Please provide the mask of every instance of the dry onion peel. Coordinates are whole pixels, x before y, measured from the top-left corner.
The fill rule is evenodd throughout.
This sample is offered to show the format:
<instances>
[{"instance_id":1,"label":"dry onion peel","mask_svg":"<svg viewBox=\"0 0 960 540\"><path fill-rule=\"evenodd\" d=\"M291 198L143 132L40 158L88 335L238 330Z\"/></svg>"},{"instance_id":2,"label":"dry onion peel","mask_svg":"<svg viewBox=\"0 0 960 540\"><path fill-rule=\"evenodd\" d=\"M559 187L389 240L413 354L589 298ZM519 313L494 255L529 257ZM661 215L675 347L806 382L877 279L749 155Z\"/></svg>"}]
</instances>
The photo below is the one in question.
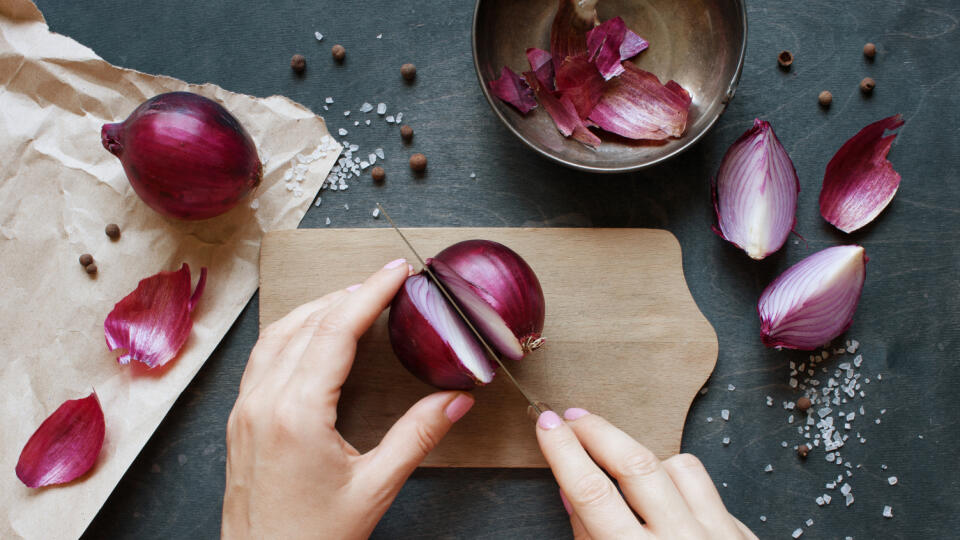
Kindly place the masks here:
<instances>
[{"instance_id":1,"label":"dry onion peel","mask_svg":"<svg viewBox=\"0 0 960 540\"><path fill-rule=\"evenodd\" d=\"M589 130L579 115L573 102L566 96L557 97L540 83L534 72L527 72L523 75L529 83L539 101L550 116L559 131L565 136L571 136L582 143L595 148L600 145L601 140Z\"/></svg>"},{"instance_id":2,"label":"dry onion peel","mask_svg":"<svg viewBox=\"0 0 960 540\"><path fill-rule=\"evenodd\" d=\"M690 95L679 84L671 80L664 86L656 76L627 62L622 64L625 70L621 75L606 82L603 96L589 116L589 120L602 129L632 139L663 140L672 137L680 137L685 130L690 106L692 101Z\"/></svg>"},{"instance_id":3,"label":"dry onion peel","mask_svg":"<svg viewBox=\"0 0 960 540\"><path fill-rule=\"evenodd\" d=\"M184 263L179 271L171 272L162 272L140 281L136 289L117 303L104 322L105 338L110 351L121 349L126 351L117 360L122 364L127 364L132 358L151 368L162 366L174 358L187 340L193 324L191 314L204 290L207 270L202 267L196 287L191 296L191 273L188 265Z\"/></svg>"},{"instance_id":4,"label":"dry onion peel","mask_svg":"<svg viewBox=\"0 0 960 540\"><path fill-rule=\"evenodd\" d=\"M844 144L833 157L827 166L819 199L821 216L843 232L849 233L861 228L875 219L888 205L898 190L901 178L886 157L897 134L883 136L886 131L899 128L904 122L901 115L897 114L866 126Z\"/></svg>"},{"instance_id":5,"label":"dry onion peel","mask_svg":"<svg viewBox=\"0 0 960 540\"><path fill-rule=\"evenodd\" d=\"M505 65L502 69L500 78L489 81L489 86L492 93L502 100L510 104L524 115L537 106L537 102L531 90L526 81Z\"/></svg>"},{"instance_id":6,"label":"dry onion peel","mask_svg":"<svg viewBox=\"0 0 960 540\"><path fill-rule=\"evenodd\" d=\"M550 49L555 69L558 70L566 58L587 53L587 33L595 27L598 21L596 7L598 0L559 0L558 9L551 26Z\"/></svg>"},{"instance_id":7,"label":"dry onion peel","mask_svg":"<svg viewBox=\"0 0 960 540\"><path fill-rule=\"evenodd\" d=\"M623 73L624 69L621 62L638 54L649 46L648 42L638 35L627 28L623 20L619 16L608 20L586 33L586 40L589 58L594 62L605 80L608 80Z\"/></svg>"},{"instance_id":8,"label":"dry onion peel","mask_svg":"<svg viewBox=\"0 0 960 540\"><path fill-rule=\"evenodd\" d=\"M865 267L868 259L862 246L856 245L846 245L825 249L806 258L788 269L771 283L763 292L758 303L758 311L761 322L761 339L767 347L812 350L827 343L849 328L860 297L865 279Z\"/></svg>"},{"instance_id":9,"label":"dry onion peel","mask_svg":"<svg viewBox=\"0 0 960 540\"><path fill-rule=\"evenodd\" d=\"M731 145L724 157L713 183L713 195L717 221L714 230L720 236L746 252L751 258L759 260L781 249L795 224L798 193L800 189L799 180L792 161L768 122L755 118L754 125Z\"/></svg>"},{"instance_id":10,"label":"dry onion peel","mask_svg":"<svg viewBox=\"0 0 960 540\"><path fill-rule=\"evenodd\" d=\"M543 86L551 90L555 90L555 82L554 84L555 72L552 57L550 53L541 49L535 48L528 48L526 54L531 69Z\"/></svg>"},{"instance_id":11,"label":"dry onion peel","mask_svg":"<svg viewBox=\"0 0 960 540\"><path fill-rule=\"evenodd\" d=\"M556 86L562 97L569 99L574 106L580 119L586 119L599 101L603 94L604 86L604 80L594 64L584 56L567 57L556 74Z\"/></svg>"},{"instance_id":12,"label":"dry onion peel","mask_svg":"<svg viewBox=\"0 0 960 540\"><path fill-rule=\"evenodd\" d=\"M85 398L66 401L44 420L27 442L20 454L15 470L17 477L28 487L35 488L69 482L83 475L93 467L102 448L105 434L105 424L103 412L95 391Z\"/></svg>"}]
</instances>

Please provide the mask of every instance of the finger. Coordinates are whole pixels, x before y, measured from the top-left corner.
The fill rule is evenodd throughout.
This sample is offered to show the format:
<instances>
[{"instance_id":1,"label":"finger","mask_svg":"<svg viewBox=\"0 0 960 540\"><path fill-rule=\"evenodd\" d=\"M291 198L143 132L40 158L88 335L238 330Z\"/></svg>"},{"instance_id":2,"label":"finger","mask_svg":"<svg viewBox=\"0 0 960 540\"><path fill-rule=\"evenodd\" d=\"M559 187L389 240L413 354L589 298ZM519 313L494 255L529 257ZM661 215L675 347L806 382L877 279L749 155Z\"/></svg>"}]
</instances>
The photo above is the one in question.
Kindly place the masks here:
<instances>
[{"instance_id":1,"label":"finger","mask_svg":"<svg viewBox=\"0 0 960 540\"><path fill-rule=\"evenodd\" d=\"M739 532L726 509L716 488L703 465L696 457L690 454L680 454L670 458L663 462L664 468L690 509L695 519L712 530L716 530L719 537L726 538L739 536Z\"/></svg>"},{"instance_id":2,"label":"finger","mask_svg":"<svg viewBox=\"0 0 960 540\"><path fill-rule=\"evenodd\" d=\"M291 375L291 379L310 388L310 393L320 400L326 400L334 405L339 396L339 391L351 368L356 350L357 341L389 304L408 276L411 269L404 259L397 259L369 277L363 284L337 305L332 307L322 319L310 319L305 326L305 332L311 334L305 350L296 360L296 366Z\"/></svg>"},{"instance_id":3,"label":"finger","mask_svg":"<svg viewBox=\"0 0 960 540\"><path fill-rule=\"evenodd\" d=\"M398 491L407 478L444 437L454 423L465 415L474 404L474 397L466 392L436 392L422 399L412 406L389 430L379 445L364 456L368 466L362 468L372 476L368 485L381 489Z\"/></svg>"},{"instance_id":4,"label":"finger","mask_svg":"<svg viewBox=\"0 0 960 540\"><path fill-rule=\"evenodd\" d=\"M564 507L569 516L574 540L589 540L590 537L582 521L573 510L573 509L561 488L559 494Z\"/></svg>"},{"instance_id":5,"label":"finger","mask_svg":"<svg viewBox=\"0 0 960 540\"><path fill-rule=\"evenodd\" d=\"M645 521L648 527L654 534L675 537L695 537L701 528L694 518L671 478L653 452L648 449L598 415L591 414L583 409L573 408L563 413L576 436L596 462L618 480L619 486L630 505Z\"/></svg>"},{"instance_id":6,"label":"finger","mask_svg":"<svg viewBox=\"0 0 960 540\"><path fill-rule=\"evenodd\" d=\"M287 315L265 327L260 333L258 340L252 350L241 381L241 392L257 384L268 370L276 361L279 354L288 343L294 334L312 313L323 310L340 297L343 291L337 291L325 296L303 304L292 310Z\"/></svg>"},{"instance_id":7,"label":"finger","mask_svg":"<svg viewBox=\"0 0 960 540\"><path fill-rule=\"evenodd\" d=\"M643 529L611 481L590 458L571 429L552 411L548 410L539 416L536 431L541 450L567 500L591 537L596 538L650 538L649 534Z\"/></svg>"}]
</instances>

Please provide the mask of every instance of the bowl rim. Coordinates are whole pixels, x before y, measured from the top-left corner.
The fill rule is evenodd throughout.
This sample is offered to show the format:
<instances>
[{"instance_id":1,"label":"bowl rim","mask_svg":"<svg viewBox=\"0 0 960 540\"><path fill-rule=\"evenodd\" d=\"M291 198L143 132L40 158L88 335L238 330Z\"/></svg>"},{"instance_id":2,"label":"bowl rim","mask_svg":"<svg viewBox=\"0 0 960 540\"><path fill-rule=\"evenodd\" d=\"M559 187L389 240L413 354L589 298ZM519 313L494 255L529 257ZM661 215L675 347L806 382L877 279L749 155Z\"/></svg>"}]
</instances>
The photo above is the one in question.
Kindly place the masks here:
<instances>
[{"instance_id":1,"label":"bowl rim","mask_svg":"<svg viewBox=\"0 0 960 540\"><path fill-rule=\"evenodd\" d=\"M517 130L499 109L481 73L477 49L478 34L477 29L479 10L484 0L476 0L471 28L471 43L472 55L475 71L481 90L489 105L502 124L528 147L551 160L568 167L586 172L603 173L620 173L638 171L661 163L684 152L698 142L705 134L709 132L723 114L736 92L741 77L747 50L748 24L745 0L733 0L739 10L743 32L740 42L739 55L735 71L727 86L721 109L714 115L703 129L684 144L667 154L652 160L632 165L605 167L585 164L563 158L539 147L531 142Z\"/></svg>"}]
</instances>

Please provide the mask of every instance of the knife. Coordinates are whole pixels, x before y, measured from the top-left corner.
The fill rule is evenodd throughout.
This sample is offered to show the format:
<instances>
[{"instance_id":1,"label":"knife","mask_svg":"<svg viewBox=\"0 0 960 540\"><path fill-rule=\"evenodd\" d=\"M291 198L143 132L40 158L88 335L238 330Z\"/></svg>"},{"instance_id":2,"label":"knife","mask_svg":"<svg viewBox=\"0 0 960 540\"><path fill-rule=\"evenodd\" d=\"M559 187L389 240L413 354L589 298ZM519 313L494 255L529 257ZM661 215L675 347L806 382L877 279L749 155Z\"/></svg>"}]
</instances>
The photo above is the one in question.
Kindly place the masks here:
<instances>
[{"instance_id":1,"label":"knife","mask_svg":"<svg viewBox=\"0 0 960 540\"><path fill-rule=\"evenodd\" d=\"M537 415L542 414L547 407L541 402L533 400L504 364L496 353L481 335L443 284L426 263L379 202L377 207L421 264L429 277L441 292L486 351L487 355L495 361L515 387L527 401L530 407Z\"/></svg>"}]
</instances>

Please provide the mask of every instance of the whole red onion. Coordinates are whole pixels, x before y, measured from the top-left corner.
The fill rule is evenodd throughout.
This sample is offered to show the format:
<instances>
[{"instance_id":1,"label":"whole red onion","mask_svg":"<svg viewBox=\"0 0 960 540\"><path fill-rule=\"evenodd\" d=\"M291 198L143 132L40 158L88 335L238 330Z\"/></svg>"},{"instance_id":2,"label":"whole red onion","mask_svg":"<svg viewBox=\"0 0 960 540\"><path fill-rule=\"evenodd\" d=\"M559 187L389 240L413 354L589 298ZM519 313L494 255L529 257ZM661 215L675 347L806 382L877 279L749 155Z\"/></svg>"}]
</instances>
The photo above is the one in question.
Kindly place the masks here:
<instances>
[{"instance_id":1,"label":"whole red onion","mask_svg":"<svg viewBox=\"0 0 960 540\"><path fill-rule=\"evenodd\" d=\"M186 220L202 220L222 214L235 206L258 186L262 178L262 166L252 139L235 117L223 107L210 99L188 92L174 92L157 95L138 106L124 122L102 125L101 137L103 146L119 158L134 190L149 207L166 216Z\"/></svg>"},{"instance_id":2,"label":"whole red onion","mask_svg":"<svg viewBox=\"0 0 960 540\"><path fill-rule=\"evenodd\" d=\"M540 283L530 266L516 253L499 243L483 240L468 240L449 247L426 262L477 330L494 350L505 357L518 360L543 343L542 332L545 315L545 301ZM411 372L426 382L443 389L466 389L492 381L496 365L486 354L482 346L430 278L423 272L409 278L393 301L389 317L389 333L394 352Z\"/></svg>"}]
</instances>

